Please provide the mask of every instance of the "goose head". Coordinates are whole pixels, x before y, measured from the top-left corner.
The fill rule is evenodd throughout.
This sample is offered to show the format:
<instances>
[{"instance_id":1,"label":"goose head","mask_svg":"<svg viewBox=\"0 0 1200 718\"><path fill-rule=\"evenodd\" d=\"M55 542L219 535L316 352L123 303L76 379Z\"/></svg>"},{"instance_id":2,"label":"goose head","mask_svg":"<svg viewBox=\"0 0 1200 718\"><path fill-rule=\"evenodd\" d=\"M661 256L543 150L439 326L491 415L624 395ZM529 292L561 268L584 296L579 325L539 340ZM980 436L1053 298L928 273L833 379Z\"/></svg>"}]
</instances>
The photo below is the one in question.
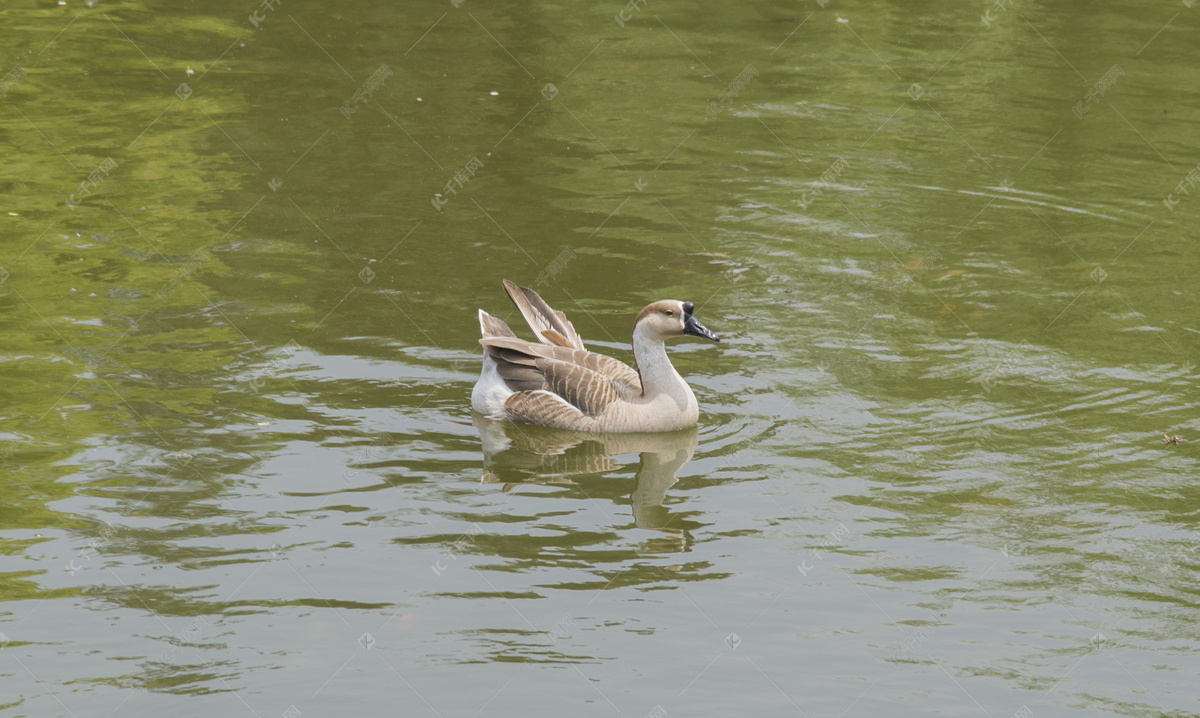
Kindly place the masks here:
<instances>
[{"instance_id":1,"label":"goose head","mask_svg":"<svg viewBox=\"0 0 1200 718\"><path fill-rule=\"evenodd\" d=\"M662 300L650 304L641 311L635 320L634 335L641 335L661 341L668 339L687 335L700 337L719 342L719 338L694 317L694 303L672 300Z\"/></svg>"}]
</instances>

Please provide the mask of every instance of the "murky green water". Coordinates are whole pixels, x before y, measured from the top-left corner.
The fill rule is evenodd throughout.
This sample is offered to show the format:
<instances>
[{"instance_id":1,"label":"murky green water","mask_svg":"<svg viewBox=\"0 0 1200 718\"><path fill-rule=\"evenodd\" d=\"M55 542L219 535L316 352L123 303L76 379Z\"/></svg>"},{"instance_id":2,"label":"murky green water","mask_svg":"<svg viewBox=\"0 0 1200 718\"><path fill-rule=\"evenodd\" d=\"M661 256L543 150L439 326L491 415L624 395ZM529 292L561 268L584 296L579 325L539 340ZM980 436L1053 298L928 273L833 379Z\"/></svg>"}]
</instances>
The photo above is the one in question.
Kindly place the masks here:
<instances>
[{"instance_id":1,"label":"murky green water","mask_svg":"<svg viewBox=\"0 0 1200 718\"><path fill-rule=\"evenodd\" d=\"M1186 179L1199 163L1195 36L1200 10L1183 3L982 3L602 4L176 4L67 1L4 5L0 278L3 354L0 655L4 715L627 715L1197 715L1199 526L1195 224L1200 206ZM472 424L468 398L479 364L475 308L512 316L500 279L538 286L596 348L625 358L634 313L656 298L690 299L723 343L677 342L671 356L702 402L696 434L587 439Z\"/></svg>"}]
</instances>

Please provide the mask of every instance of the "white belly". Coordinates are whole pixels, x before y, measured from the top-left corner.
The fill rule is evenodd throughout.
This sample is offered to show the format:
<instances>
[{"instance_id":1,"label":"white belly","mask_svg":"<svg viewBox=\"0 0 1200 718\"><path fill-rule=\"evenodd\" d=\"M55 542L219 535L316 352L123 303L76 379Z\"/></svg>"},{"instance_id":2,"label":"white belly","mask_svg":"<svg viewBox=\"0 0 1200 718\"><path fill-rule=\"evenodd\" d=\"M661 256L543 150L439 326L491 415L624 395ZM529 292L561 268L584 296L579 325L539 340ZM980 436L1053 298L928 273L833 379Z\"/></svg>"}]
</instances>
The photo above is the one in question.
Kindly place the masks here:
<instances>
[{"instance_id":1,"label":"white belly","mask_svg":"<svg viewBox=\"0 0 1200 718\"><path fill-rule=\"evenodd\" d=\"M476 411L494 418L503 418L503 408L505 400L513 393L508 387L497 371L495 361L485 353L480 377L472 390L472 407Z\"/></svg>"}]
</instances>

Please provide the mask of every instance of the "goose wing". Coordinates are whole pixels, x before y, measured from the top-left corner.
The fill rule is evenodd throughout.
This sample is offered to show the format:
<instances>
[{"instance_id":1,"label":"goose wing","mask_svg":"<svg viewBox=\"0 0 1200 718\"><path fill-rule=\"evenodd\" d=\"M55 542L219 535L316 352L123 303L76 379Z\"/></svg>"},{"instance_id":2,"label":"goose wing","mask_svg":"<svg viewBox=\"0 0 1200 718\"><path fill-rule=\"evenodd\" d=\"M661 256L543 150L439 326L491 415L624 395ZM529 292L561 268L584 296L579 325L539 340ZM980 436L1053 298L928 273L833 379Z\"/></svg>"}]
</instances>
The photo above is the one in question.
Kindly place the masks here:
<instances>
[{"instance_id":1,"label":"goose wing","mask_svg":"<svg viewBox=\"0 0 1200 718\"><path fill-rule=\"evenodd\" d=\"M541 343L580 350L585 350L584 344L572 324L561 311L554 310L533 290L519 286L508 280L503 280L503 286L510 299L521 313Z\"/></svg>"},{"instance_id":2,"label":"goose wing","mask_svg":"<svg viewBox=\"0 0 1200 718\"><path fill-rule=\"evenodd\" d=\"M508 419L518 423L554 427L577 427L590 420L585 414L562 398L547 391L520 391L510 395L503 405Z\"/></svg>"},{"instance_id":3,"label":"goose wing","mask_svg":"<svg viewBox=\"0 0 1200 718\"><path fill-rule=\"evenodd\" d=\"M539 356L510 349L489 347L489 353L496 362L498 373L515 392L505 402L505 408L514 419L531 423L545 423L553 415L576 412L595 418L611 403L620 400L621 396L611 380L598 372L580 365Z\"/></svg>"},{"instance_id":4,"label":"goose wing","mask_svg":"<svg viewBox=\"0 0 1200 718\"><path fill-rule=\"evenodd\" d=\"M617 398L631 399L642 394L641 378L635 370L617 359L585 350L547 344L537 344L516 338L500 336L488 336L480 340L488 354L496 361L498 371L512 391L525 391L545 388L558 392L558 388L551 388L550 381L567 393L594 392L604 393L605 389L591 387L604 387L612 390Z\"/></svg>"}]
</instances>

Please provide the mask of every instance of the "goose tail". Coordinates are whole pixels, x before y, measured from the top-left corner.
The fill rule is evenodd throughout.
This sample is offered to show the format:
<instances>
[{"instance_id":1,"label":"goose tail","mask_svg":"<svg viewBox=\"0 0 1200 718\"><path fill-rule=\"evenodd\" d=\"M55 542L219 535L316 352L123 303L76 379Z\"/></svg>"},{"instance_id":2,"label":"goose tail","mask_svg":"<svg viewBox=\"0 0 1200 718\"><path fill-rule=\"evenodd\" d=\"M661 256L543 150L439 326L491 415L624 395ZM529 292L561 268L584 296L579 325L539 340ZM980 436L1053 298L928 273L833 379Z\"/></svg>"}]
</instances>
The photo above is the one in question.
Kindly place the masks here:
<instances>
[{"instance_id":1,"label":"goose tail","mask_svg":"<svg viewBox=\"0 0 1200 718\"><path fill-rule=\"evenodd\" d=\"M480 308L478 312L482 337L486 338L493 337L510 337L515 338L515 335L504 321L492 316Z\"/></svg>"}]
</instances>

